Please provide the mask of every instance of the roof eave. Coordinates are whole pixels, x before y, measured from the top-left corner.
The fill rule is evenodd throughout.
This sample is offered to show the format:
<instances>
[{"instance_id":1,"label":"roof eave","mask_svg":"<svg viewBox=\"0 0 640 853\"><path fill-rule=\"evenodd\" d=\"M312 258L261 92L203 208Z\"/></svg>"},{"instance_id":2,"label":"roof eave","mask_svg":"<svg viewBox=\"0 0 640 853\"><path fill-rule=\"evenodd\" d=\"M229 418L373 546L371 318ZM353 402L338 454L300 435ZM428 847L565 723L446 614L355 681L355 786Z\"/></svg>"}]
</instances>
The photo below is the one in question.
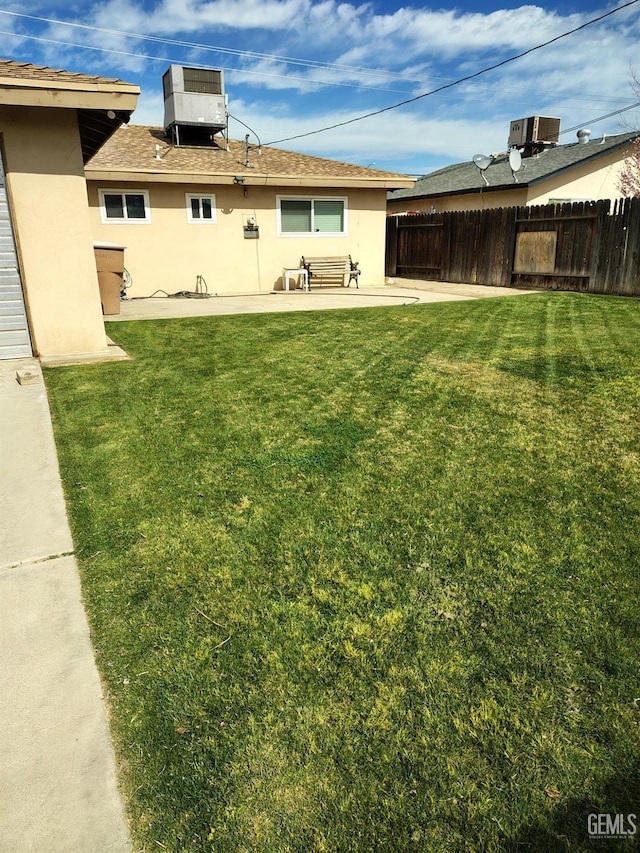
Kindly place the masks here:
<instances>
[{"instance_id":1,"label":"roof eave","mask_svg":"<svg viewBox=\"0 0 640 853\"><path fill-rule=\"evenodd\" d=\"M16 86L14 81L10 82L5 78L0 80L0 104L18 106L51 107L74 109L110 109L131 112L135 109L140 91L139 87L127 85L75 86L71 84L64 86L49 85L45 86Z\"/></svg>"},{"instance_id":2,"label":"roof eave","mask_svg":"<svg viewBox=\"0 0 640 853\"><path fill-rule=\"evenodd\" d=\"M231 173L173 172L157 172L153 170L127 170L88 167L85 171L87 180L104 181L147 182L164 183L214 184L227 185L234 184L236 176L242 174L244 186L339 188L377 189L382 190L409 188L413 185L413 179L386 178L325 176L285 175L259 173L249 174L241 169Z\"/></svg>"},{"instance_id":3,"label":"roof eave","mask_svg":"<svg viewBox=\"0 0 640 853\"><path fill-rule=\"evenodd\" d=\"M137 85L118 80L108 80L104 79L75 81L67 79L58 80L44 77L40 79L32 77L21 78L13 75L8 76L0 74L0 88L17 89L25 90L31 89L67 91L100 92L119 92L126 93L134 91L140 95L140 89Z\"/></svg>"},{"instance_id":4,"label":"roof eave","mask_svg":"<svg viewBox=\"0 0 640 853\"><path fill-rule=\"evenodd\" d=\"M396 198L389 198L388 202L395 202L408 201L464 195L471 194L483 194L488 192L507 191L516 190L520 188L526 188L534 182L519 181L516 183L512 183L477 187L461 188L444 191L436 191L424 194L414 195L400 196Z\"/></svg>"}]
</instances>

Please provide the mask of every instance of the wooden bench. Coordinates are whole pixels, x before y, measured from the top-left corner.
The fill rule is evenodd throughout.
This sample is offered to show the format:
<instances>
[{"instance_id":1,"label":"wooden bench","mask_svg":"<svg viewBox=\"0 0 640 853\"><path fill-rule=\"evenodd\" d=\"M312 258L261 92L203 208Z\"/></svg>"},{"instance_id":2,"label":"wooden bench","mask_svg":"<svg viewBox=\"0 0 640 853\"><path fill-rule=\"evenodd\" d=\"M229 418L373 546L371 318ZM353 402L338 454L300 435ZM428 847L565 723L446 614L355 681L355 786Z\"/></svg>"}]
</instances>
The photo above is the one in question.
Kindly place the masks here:
<instances>
[{"instance_id":1,"label":"wooden bench","mask_svg":"<svg viewBox=\"0 0 640 853\"><path fill-rule=\"evenodd\" d=\"M309 279L309 288L316 282L332 281L341 286L349 286L353 279L356 283L356 287L359 287L358 278L361 272L357 262L353 262L350 255L333 257L302 257L300 266L307 270Z\"/></svg>"}]
</instances>

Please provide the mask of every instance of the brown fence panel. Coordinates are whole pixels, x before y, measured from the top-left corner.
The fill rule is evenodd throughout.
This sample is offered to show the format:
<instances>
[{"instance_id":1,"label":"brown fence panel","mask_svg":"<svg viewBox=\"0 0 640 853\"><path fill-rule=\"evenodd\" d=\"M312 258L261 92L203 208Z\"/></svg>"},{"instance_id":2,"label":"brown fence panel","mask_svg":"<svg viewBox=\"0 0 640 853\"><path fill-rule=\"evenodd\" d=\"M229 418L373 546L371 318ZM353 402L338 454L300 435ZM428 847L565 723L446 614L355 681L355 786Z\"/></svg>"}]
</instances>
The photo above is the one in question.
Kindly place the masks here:
<instances>
[{"instance_id":1,"label":"brown fence panel","mask_svg":"<svg viewBox=\"0 0 640 853\"><path fill-rule=\"evenodd\" d=\"M523 207L518 209L516 244L512 283L519 286L568 290L587 290L589 285L595 229L598 218L598 205L605 205L609 202L580 202L582 203Z\"/></svg>"},{"instance_id":2,"label":"brown fence panel","mask_svg":"<svg viewBox=\"0 0 640 853\"><path fill-rule=\"evenodd\" d=\"M476 283L508 286L510 282L514 232L516 219L514 207L481 211L451 212L398 217L397 261L397 274L408 276L471 284ZM393 249L388 249L388 258L392 255Z\"/></svg>"},{"instance_id":3,"label":"brown fence panel","mask_svg":"<svg viewBox=\"0 0 640 853\"><path fill-rule=\"evenodd\" d=\"M396 274L400 276L436 280L441 279L442 271L443 224L442 215L424 214L416 214L398 218L397 233L397 251Z\"/></svg>"},{"instance_id":4,"label":"brown fence panel","mask_svg":"<svg viewBox=\"0 0 640 853\"><path fill-rule=\"evenodd\" d=\"M397 238L398 222L398 217L392 216L388 216L386 222L386 227L385 276L392 277L397 275L397 260L398 242Z\"/></svg>"},{"instance_id":5,"label":"brown fence panel","mask_svg":"<svg viewBox=\"0 0 640 853\"><path fill-rule=\"evenodd\" d=\"M602 293L613 292L612 288L617 278L617 262L615 245L616 241L616 232L620 227L620 206L616 200L613 212L605 215L601 212L598 221L598 249L593 259L589 288L590 292L598 292Z\"/></svg>"},{"instance_id":6,"label":"brown fence panel","mask_svg":"<svg viewBox=\"0 0 640 853\"><path fill-rule=\"evenodd\" d=\"M593 292L626 295L640 295L640 197L631 199L620 199L615 202L613 212L600 223L599 248L589 290Z\"/></svg>"},{"instance_id":7,"label":"brown fence panel","mask_svg":"<svg viewBox=\"0 0 640 853\"><path fill-rule=\"evenodd\" d=\"M640 199L620 199L611 207L611 201L587 202L389 217L396 222L388 227L386 274L461 283L529 287L630 295L640 295Z\"/></svg>"},{"instance_id":8,"label":"brown fence panel","mask_svg":"<svg viewBox=\"0 0 640 853\"><path fill-rule=\"evenodd\" d=\"M480 218L478 234L478 245L476 253L476 282L482 284L490 284L496 286L509 286L511 282L511 275L516 224L516 214L517 208L500 208L484 211Z\"/></svg>"},{"instance_id":9,"label":"brown fence panel","mask_svg":"<svg viewBox=\"0 0 640 853\"><path fill-rule=\"evenodd\" d=\"M640 295L640 198L626 199L629 209L623 263L624 273L617 292L622 295Z\"/></svg>"},{"instance_id":10,"label":"brown fence panel","mask_svg":"<svg viewBox=\"0 0 640 853\"><path fill-rule=\"evenodd\" d=\"M446 213L443 220L447 234L447 246L448 250L443 264L442 275L443 281L452 282L473 283L474 272L469 260L473 258L475 242L475 234L469 214L465 212Z\"/></svg>"}]
</instances>

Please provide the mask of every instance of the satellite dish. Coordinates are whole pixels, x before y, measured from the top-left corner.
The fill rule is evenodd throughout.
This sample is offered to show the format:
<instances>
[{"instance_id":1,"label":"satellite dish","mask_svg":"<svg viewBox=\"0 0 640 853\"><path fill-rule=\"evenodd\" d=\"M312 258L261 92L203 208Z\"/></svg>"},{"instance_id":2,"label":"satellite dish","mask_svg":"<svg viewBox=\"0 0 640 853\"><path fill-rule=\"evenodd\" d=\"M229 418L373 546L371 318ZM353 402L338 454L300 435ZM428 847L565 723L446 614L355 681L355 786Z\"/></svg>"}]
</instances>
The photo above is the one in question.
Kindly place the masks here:
<instances>
[{"instance_id":1,"label":"satellite dish","mask_svg":"<svg viewBox=\"0 0 640 853\"><path fill-rule=\"evenodd\" d=\"M520 151L516 148L512 148L509 153L509 165L510 165L514 182L518 182L516 173L521 167L522 163L522 159Z\"/></svg>"},{"instance_id":2,"label":"satellite dish","mask_svg":"<svg viewBox=\"0 0 640 853\"><path fill-rule=\"evenodd\" d=\"M475 154L472 159L474 163L481 171L485 171L492 163L492 158L482 154Z\"/></svg>"},{"instance_id":3,"label":"satellite dish","mask_svg":"<svg viewBox=\"0 0 640 853\"><path fill-rule=\"evenodd\" d=\"M509 162L512 172L517 172L521 167L522 163L522 159L521 154L519 150L513 147L509 153Z\"/></svg>"},{"instance_id":4,"label":"satellite dish","mask_svg":"<svg viewBox=\"0 0 640 853\"><path fill-rule=\"evenodd\" d=\"M473 162L477 167L479 169L485 184L488 186L489 184L485 174L486 169L492 164L493 160L492 158L482 154L475 154L472 159Z\"/></svg>"}]
</instances>

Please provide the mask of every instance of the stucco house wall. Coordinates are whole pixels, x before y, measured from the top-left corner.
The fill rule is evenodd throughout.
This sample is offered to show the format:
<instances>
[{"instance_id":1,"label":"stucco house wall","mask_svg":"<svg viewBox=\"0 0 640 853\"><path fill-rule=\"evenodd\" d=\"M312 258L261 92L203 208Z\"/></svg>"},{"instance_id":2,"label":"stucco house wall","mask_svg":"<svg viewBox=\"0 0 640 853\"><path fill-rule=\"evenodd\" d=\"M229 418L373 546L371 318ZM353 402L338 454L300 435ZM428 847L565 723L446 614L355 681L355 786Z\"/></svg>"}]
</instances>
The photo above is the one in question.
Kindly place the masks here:
<instances>
[{"instance_id":1,"label":"stucco house wall","mask_svg":"<svg viewBox=\"0 0 640 853\"><path fill-rule=\"evenodd\" d=\"M160 289L168 293L195 289L197 275L203 275L210 293L226 294L266 292L282 288L282 267L298 267L301 255L350 255L363 267L361 282L369 285L384 284L385 190L312 190L258 186L149 183L99 182L88 180L92 240L116 243L125 247L125 265L132 278L130 296L148 296ZM278 233L277 203L279 197L346 198L346 232L345 236L317 235L302 237ZM150 222L102 222L99 189L148 192L150 212ZM188 222L186 194L215 196L215 221ZM245 239L244 228L250 218L259 228L258 239Z\"/></svg>"},{"instance_id":2,"label":"stucco house wall","mask_svg":"<svg viewBox=\"0 0 640 853\"><path fill-rule=\"evenodd\" d=\"M619 197L618 180L625 161L620 156L619 151L605 156L598 160L598 167L594 169L593 164L584 164L576 167L569 172L546 181L529 189L527 203L531 205L545 204L554 199L573 200L589 200L596 201L604 199L611 199ZM598 145L595 141L587 144Z\"/></svg>"},{"instance_id":3,"label":"stucco house wall","mask_svg":"<svg viewBox=\"0 0 640 853\"><path fill-rule=\"evenodd\" d=\"M408 199L388 202L387 211L389 215L399 215L410 213L424 212L428 213L485 209L522 205L527 204L527 191L525 187L515 191L505 191L464 193L457 195L445 195L435 198L428 198Z\"/></svg>"},{"instance_id":4,"label":"stucco house wall","mask_svg":"<svg viewBox=\"0 0 640 853\"><path fill-rule=\"evenodd\" d=\"M139 88L115 78L105 78L0 58L0 146L4 176L2 221L3 225L3 285L0 291L2 336L0 358L13 358L15 350L45 358L88 356L102 358L108 353L95 260L84 169L85 163L130 116L136 106Z\"/></svg>"},{"instance_id":5,"label":"stucco house wall","mask_svg":"<svg viewBox=\"0 0 640 853\"><path fill-rule=\"evenodd\" d=\"M0 124L6 179L33 347L36 354L45 356L106 351L106 343L93 250L82 155L75 111L66 109L8 106L0 106Z\"/></svg>"}]
</instances>

